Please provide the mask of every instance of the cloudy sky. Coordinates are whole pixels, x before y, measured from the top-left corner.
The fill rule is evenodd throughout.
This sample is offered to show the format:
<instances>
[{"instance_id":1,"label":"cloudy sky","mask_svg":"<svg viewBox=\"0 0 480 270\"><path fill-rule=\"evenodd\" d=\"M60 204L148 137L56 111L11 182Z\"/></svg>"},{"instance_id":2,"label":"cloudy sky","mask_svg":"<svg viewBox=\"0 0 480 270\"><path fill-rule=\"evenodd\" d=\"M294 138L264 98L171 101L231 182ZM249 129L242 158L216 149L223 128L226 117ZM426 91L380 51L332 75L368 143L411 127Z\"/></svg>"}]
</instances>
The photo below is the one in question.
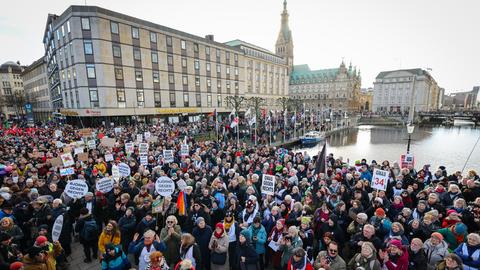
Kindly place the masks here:
<instances>
[{"instance_id":1,"label":"cloudy sky","mask_svg":"<svg viewBox=\"0 0 480 270\"><path fill-rule=\"evenodd\" d=\"M309 64L312 69L337 67L344 57L347 66L350 61L362 71L362 87L371 87L376 75L381 71L405 68L431 68L435 80L449 92L471 90L474 85L480 85L480 25L479 18L480 0L328 0L289 0L290 26L293 33L294 43L295 64ZM280 25L280 16L283 0L158 0L154 1L140 0L86 0L87 4L99 6L201 36L214 33L216 41L224 42L238 38L273 51ZM0 39L2 43L0 51L0 62L11 60L29 64L43 55L42 37L47 13L61 14L69 5L85 5L85 0L17 0L3 6L0 15Z\"/></svg>"}]
</instances>

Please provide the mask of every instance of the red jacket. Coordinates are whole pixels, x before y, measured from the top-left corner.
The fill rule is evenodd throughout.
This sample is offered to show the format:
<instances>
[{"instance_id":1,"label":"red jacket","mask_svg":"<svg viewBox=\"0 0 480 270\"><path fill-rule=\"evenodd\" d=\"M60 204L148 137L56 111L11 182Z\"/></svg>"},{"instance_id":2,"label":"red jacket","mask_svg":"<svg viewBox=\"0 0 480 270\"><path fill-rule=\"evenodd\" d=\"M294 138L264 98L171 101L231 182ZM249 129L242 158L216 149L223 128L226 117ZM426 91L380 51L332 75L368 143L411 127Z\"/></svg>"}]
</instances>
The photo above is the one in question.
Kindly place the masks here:
<instances>
[{"instance_id":1,"label":"red jacket","mask_svg":"<svg viewBox=\"0 0 480 270\"><path fill-rule=\"evenodd\" d=\"M313 266L307 261L305 266L303 270L314 270ZM291 263L292 262L292 258L288 261L287 270L297 270L295 269L294 269Z\"/></svg>"},{"instance_id":2,"label":"red jacket","mask_svg":"<svg viewBox=\"0 0 480 270\"><path fill-rule=\"evenodd\" d=\"M408 270L409 262L409 256L408 251L405 247L401 249L403 253L401 257L397 260L396 264L389 260L385 264L388 270Z\"/></svg>"}]
</instances>

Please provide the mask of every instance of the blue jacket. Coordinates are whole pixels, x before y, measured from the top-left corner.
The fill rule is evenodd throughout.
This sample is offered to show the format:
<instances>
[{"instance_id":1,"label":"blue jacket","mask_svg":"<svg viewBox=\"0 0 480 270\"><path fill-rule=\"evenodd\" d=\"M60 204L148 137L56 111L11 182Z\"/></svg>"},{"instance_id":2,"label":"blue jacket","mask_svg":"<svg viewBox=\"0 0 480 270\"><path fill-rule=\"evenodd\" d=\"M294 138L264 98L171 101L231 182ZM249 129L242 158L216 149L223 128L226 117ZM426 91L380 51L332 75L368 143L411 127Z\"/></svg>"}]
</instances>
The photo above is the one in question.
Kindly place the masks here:
<instances>
[{"instance_id":1,"label":"blue jacket","mask_svg":"<svg viewBox=\"0 0 480 270\"><path fill-rule=\"evenodd\" d=\"M461 243L453 252L457 255L462 259L463 263L463 269L467 270L474 269L480 269L480 247L478 246L472 247L470 246L466 243Z\"/></svg>"},{"instance_id":2,"label":"blue jacket","mask_svg":"<svg viewBox=\"0 0 480 270\"><path fill-rule=\"evenodd\" d=\"M136 241L132 241L129 246L128 251L128 253L134 254L135 256L135 260L139 260L138 259L142 250L145 246L143 236L142 238ZM154 240L153 243L153 245L156 251L165 252L166 248L166 246L164 242L158 242Z\"/></svg>"},{"instance_id":3,"label":"blue jacket","mask_svg":"<svg viewBox=\"0 0 480 270\"><path fill-rule=\"evenodd\" d=\"M361 179L367 179L370 183L372 179L372 175L369 170L365 170L367 171L362 172L360 178Z\"/></svg>"},{"instance_id":4,"label":"blue jacket","mask_svg":"<svg viewBox=\"0 0 480 270\"><path fill-rule=\"evenodd\" d=\"M112 257L108 254L104 254L104 258L102 261L102 270L123 270L130 269L131 265L131 264L127 257L123 252L119 246L115 247L115 253L116 253L114 257Z\"/></svg>"},{"instance_id":5,"label":"blue jacket","mask_svg":"<svg viewBox=\"0 0 480 270\"><path fill-rule=\"evenodd\" d=\"M258 254L264 254L265 252L265 245L267 238L267 234L263 225L262 226L261 224L259 229L255 229L253 224L249 226L248 231L250 235L250 242L254 245L255 249ZM255 242L253 238L256 234L257 239Z\"/></svg>"}]
</instances>

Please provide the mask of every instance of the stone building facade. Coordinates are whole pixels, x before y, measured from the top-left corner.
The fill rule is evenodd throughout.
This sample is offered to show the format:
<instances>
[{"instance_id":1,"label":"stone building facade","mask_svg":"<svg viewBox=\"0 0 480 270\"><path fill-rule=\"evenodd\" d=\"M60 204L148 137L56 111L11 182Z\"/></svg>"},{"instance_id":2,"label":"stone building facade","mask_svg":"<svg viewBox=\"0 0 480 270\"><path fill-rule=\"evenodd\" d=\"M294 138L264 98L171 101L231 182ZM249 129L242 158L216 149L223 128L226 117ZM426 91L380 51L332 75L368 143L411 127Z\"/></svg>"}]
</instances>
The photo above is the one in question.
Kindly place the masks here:
<instances>
[{"instance_id":1,"label":"stone building facade","mask_svg":"<svg viewBox=\"0 0 480 270\"><path fill-rule=\"evenodd\" d=\"M19 119L23 116L24 112L24 106L26 102L26 98L24 90L24 85L21 74L25 68L19 64L12 61L8 61L0 66L0 100L1 118L6 119Z\"/></svg>"},{"instance_id":2,"label":"stone building facade","mask_svg":"<svg viewBox=\"0 0 480 270\"><path fill-rule=\"evenodd\" d=\"M23 77L25 95L28 96L31 101L34 120L37 121L46 121L50 119L53 111L50 97L50 93L48 85L47 73L46 71L47 67L43 56L29 66L26 67L22 74L22 79Z\"/></svg>"}]
</instances>

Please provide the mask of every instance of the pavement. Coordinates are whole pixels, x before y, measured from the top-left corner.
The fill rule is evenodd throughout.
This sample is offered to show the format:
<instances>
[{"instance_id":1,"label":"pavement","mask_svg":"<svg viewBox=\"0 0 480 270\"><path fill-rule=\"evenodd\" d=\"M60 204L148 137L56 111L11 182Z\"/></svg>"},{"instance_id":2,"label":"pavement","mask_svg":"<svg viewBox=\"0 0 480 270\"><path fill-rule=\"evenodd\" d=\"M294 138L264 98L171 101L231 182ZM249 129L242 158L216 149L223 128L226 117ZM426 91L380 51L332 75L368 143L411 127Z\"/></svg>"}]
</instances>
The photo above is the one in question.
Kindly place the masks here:
<instances>
[{"instance_id":1,"label":"pavement","mask_svg":"<svg viewBox=\"0 0 480 270\"><path fill-rule=\"evenodd\" d=\"M72 254L68 258L70 265L69 269L72 270L91 270L95 269L96 270L101 269L101 265L98 259L94 261L93 259L91 263L83 263L85 258L82 245L78 242L73 242L72 245Z\"/></svg>"}]
</instances>

